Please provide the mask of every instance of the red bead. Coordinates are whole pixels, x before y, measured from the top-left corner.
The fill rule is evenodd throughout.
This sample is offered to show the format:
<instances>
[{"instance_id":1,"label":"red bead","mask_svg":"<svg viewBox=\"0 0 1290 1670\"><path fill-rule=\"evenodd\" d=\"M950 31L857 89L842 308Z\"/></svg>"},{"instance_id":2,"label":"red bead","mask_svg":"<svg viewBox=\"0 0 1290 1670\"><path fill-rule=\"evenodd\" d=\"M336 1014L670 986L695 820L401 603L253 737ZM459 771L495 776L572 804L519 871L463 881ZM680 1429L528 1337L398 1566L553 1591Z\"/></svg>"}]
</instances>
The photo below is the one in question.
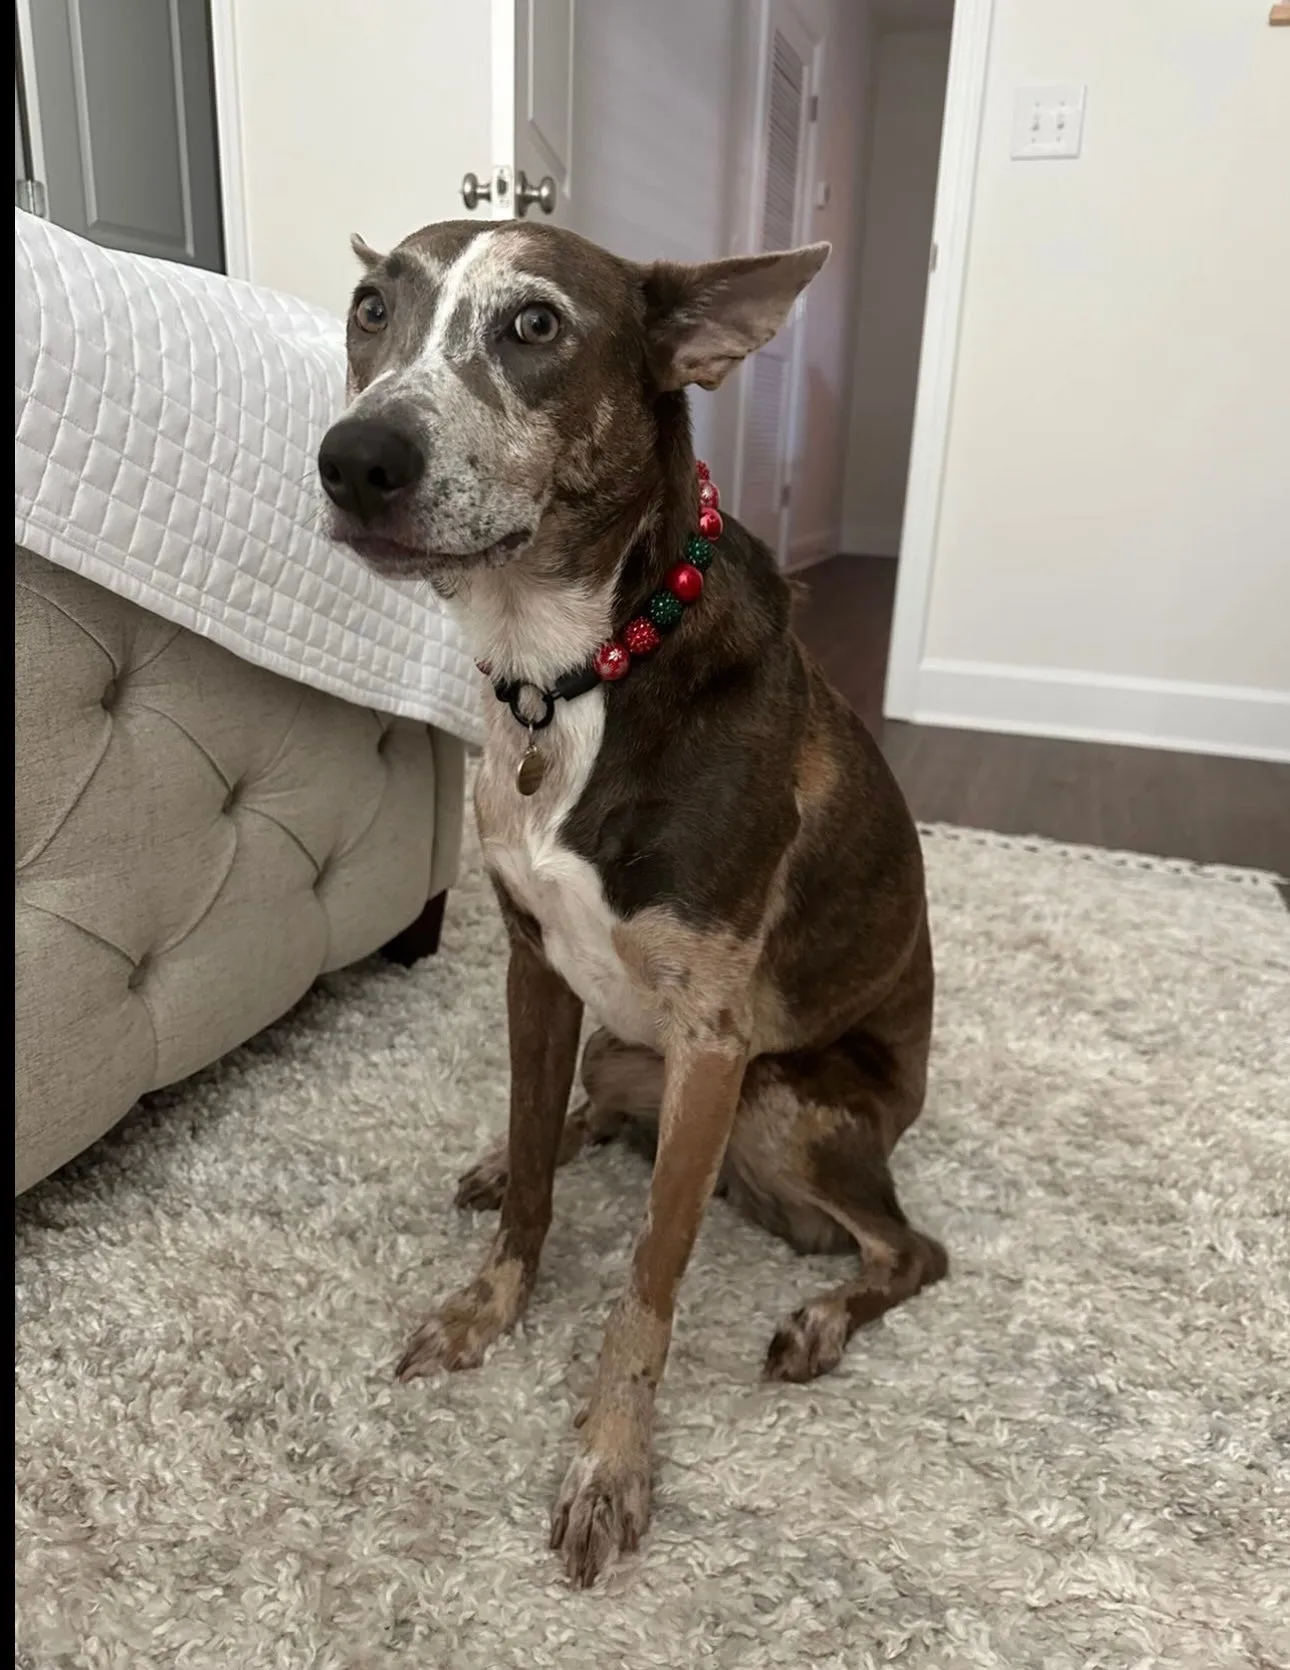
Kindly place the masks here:
<instances>
[{"instance_id":1,"label":"red bead","mask_svg":"<svg viewBox=\"0 0 1290 1670\"><path fill-rule=\"evenodd\" d=\"M721 536L723 529L723 521L719 511L715 509L704 509L699 516L698 531L706 540L715 541Z\"/></svg>"},{"instance_id":2,"label":"red bead","mask_svg":"<svg viewBox=\"0 0 1290 1670\"><path fill-rule=\"evenodd\" d=\"M705 479L700 483L699 492L699 504L702 509L718 509L720 504L719 492L715 483Z\"/></svg>"},{"instance_id":3,"label":"red bead","mask_svg":"<svg viewBox=\"0 0 1290 1670\"><path fill-rule=\"evenodd\" d=\"M593 669L603 681L615 681L623 677L630 669L630 654L624 646L616 641L611 640L600 646L593 659Z\"/></svg>"},{"instance_id":4,"label":"red bead","mask_svg":"<svg viewBox=\"0 0 1290 1670\"><path fill-rule=\"evenodd\" d=\"M660 634L650 621L643 617L635 617L624 629L623 640L627 648L633 656L643 656L652 653L659 645L661 641Z\"/></svg>"},{"instance_id":5,"label":"red bead","mask_svg":"<svg viewBox=\"0 0 1290 1670\"><path fill-rule=\"evenodd\" d=\"M688 562L675 565L665 577L665 583L669 591L682 602L688 604L697 600L703 592L704 576L696 566Z\"/></svg>"},{"instance_id":6,"label":"red bead","mask_svg":"<svg viewBox=\"0 0 1290 1670\"><path fill-rule=\"evenodd\" d=\"M700 481L707 481L710 477L710 472L708 464L701 460L696 460L696 472Z\"/></svg>"}]
</instances>

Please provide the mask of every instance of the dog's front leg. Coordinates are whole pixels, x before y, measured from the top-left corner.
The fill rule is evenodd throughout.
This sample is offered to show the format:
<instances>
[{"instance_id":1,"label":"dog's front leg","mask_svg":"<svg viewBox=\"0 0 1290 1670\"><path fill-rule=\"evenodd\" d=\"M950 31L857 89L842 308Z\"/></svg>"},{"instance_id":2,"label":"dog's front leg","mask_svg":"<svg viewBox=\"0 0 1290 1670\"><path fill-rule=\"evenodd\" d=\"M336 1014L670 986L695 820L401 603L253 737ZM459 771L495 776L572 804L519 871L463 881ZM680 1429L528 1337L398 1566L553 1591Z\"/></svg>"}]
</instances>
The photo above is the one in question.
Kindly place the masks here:
<instances>
[{"instance_id":1,"label":"dog's front leg","mask_svg":"<svg viewBox=\"0 0 1290 1670\"><path fill-rule=\"evenodd\" d=\"M551 1215L553 1175L575 1069L582 1003L524 935L512 930L507 986L510 1063L509 1173L497 1233L478 1277L428 1318L412 1339L396 1373L405 1380L441 1367L455 1370L478 1366L490 1344L517 1322L531 1293Z\"/></svg>"},{"instance_id":2,"label":"dog's front leg","mask_svg":"<svg viewBox=\"0 0 1290 1670\"><path fill-rule=\"evenodd\" d=\"M553 1516L551 1546L562 1551L569 1576L578 1586L588 1587L614 1554L636 1547L649 1519L651 1441L655 1398L669 1348L677 1292L723 1159L738 1102L746 1058L744 1047L725 1039L688 1042L667 1054L657 1150L645 1222L636 1242L628 1285L609 1320L590 1401L582 1424L580 1452L566 1474Z\"/></svg>"}]
</instances>

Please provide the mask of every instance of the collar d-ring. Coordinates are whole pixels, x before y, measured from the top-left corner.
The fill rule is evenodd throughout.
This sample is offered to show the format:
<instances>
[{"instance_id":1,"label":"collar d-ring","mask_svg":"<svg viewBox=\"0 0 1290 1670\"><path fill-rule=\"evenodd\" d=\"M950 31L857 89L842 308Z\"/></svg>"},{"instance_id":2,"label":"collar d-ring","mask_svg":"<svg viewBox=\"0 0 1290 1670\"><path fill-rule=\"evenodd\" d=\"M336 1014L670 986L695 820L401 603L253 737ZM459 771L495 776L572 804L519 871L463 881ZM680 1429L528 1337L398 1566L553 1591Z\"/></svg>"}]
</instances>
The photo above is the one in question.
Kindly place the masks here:
<instances>
[{"instance_id":1,"label":"collar d-ring","mask_svg":"<svg viewBox=\"0 0 1290 1670\"><path fill-rule=\"evenodd\" d=\"M532 732L543 730L552 722L555 709L555 697L553 693L535 685L516 682L509 686L503 698L518 723ZM520 710L520 696L526 690L532 691L542 702L542 712L539 718L530 718Z\"/></svg>"}]
</instances>

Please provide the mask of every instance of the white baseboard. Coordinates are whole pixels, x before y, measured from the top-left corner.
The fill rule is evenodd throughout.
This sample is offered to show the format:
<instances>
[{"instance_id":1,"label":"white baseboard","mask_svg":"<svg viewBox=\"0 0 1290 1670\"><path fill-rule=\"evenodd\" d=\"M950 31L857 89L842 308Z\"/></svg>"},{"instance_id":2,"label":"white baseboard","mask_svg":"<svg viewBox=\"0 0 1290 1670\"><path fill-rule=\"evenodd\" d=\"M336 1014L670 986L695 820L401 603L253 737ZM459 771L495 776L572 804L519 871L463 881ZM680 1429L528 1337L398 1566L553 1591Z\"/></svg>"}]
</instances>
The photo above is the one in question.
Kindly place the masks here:
<instances>
[{"instance_id":1,"label":"white baseboard","mask_svg":"<svg viewBox=\"0 0 1290 1670\"><path fill-rule=\"evenodd\" d=\"M850 554L878 556L897 558L900 552L902 526L900 522L859 521L846 524L843 528L840 549Z\"/></svg>"},{"instance_id":2,"label":"white baseboard","mask_svg":"<svg viewBox=\"0 0 1290 1670\"><path fill-rule=\"evenodd\" d=\"M908 714L890 714L925 724L1119 744L1290 763L1290 693L1233 686L1208 685L1006 665L931 659L923 661L917 670L915 699Z\"/></svg>"}]
</instances>

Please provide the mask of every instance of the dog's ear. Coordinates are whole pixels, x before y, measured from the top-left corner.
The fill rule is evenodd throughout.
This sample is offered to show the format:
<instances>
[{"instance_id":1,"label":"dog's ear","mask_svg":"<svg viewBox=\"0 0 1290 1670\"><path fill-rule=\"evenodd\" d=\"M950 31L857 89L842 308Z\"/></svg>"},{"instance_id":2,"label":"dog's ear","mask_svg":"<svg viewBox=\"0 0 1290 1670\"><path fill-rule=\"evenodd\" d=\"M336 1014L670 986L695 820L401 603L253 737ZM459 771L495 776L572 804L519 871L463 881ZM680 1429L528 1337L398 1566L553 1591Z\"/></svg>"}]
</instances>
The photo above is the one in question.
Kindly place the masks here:
<instances>
[{"instance_id":1,"label":"dog's ear","mask_svg":"<svg viewBox=\"0 0 1290 1670\"><path fill-rule=\"evenodd\" d=\"M351 249L365 269L369 271L383 259L380 253L367 244L360 234L352 233L350 240Z\"/></svg>"},{"instance_id":2,"label":"dog's ear","mask_svg":"<svg viewBox=\"0 0 1290 1670\"><path fill-rule=\"evenodd\" d=\"M693 265L660 262L642 269L649 359L657 389L668 392L692 383L709 390L716 389L735 366L770 340L785 321L798 295L821 269L831 250L826 242L789 251L740 257Z\"/></svg>"}]
</instances>

